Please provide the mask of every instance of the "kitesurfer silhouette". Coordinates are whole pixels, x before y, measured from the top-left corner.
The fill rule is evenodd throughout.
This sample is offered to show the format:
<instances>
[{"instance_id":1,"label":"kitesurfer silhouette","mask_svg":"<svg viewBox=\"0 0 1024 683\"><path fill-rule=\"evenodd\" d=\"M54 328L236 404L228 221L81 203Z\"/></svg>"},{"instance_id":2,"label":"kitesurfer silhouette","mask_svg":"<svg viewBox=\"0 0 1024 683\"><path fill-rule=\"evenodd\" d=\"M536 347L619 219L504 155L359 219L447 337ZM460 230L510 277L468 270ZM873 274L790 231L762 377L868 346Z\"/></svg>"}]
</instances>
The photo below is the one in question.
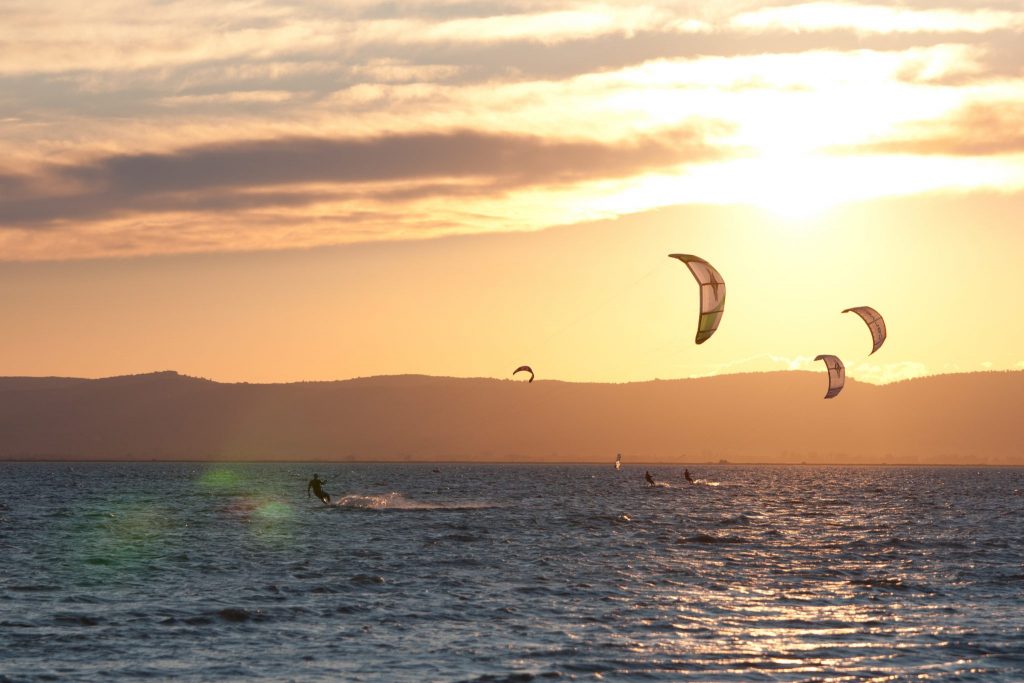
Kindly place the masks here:
<instances>
[{"instance_id":1,"label":"kitesurfer silhouette","mask_svg":"<svg viewBox=\"0 0 1024 683\"><path fill-rule=\"evenodd\" d=\"M684 476L689 483L694 484L694 480L688 470L689 469L684 469Z\"/></svg>"},{"instance_id":2,"label":"kitesurfer silhouette","mask_svg":"<svg viewBox=\"0 0 1024 683\"><path fill-rule=\"evenodd\" d=\"M645 471L645 478L649 486L653 487L656 483L649 471Z\"/></svg>"},{"instance_id":3,"label":"kitesurfer silhouette","mask_svg":"<svg viewBox=\"0 0 1024 683\"><path fill-rule=\"evenodd\" d=\"M324 481L320 480L317 473L314 473L313 478L308 482L307 489L307 498L311 490L324 504L330 504L330 498L329 494L323 490Z\"/></svg>"}]
</instances>

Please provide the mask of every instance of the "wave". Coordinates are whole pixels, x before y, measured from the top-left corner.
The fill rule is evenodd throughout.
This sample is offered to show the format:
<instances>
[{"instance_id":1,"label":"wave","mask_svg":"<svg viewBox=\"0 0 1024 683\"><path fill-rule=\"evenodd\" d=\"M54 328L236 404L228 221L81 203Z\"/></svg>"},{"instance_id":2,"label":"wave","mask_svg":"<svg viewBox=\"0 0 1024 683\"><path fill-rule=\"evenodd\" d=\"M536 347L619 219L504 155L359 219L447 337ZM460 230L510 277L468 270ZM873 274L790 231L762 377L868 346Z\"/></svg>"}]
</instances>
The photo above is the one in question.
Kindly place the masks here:
<instances>
[{"instance_id":1,"label":"wave","mask_svg":"<svg viewBox=\"0 0 1024 683\"><path fill-rule=\"evenodd\" d=\"M674 485L670 483L662 481L657 481L653 486L649 484L644 484L648 488L685 488L689 486L698 486L717 488L717 487L730 488L738 488L738 485L733 485L727 484L723 486L721 482L702 479L696 479L691 482L681 482Z\"/></svg>"},{"instance_id":2,"label":"wave","mask_svg":"<svg viewBox=\"0 0 1024 683\"><path fill-rule=\"evenodd\" d=\"M705 533L699 533L689 537L682 537L677 540L677 543L684 544L690 543L707 544L724 544L745 543L746 539L734 536L717 536Z\"/></svg>"},{"instance_id":3,"label":"wave","mask_svg":"<svg viewBox=\"0 0 1024 683\"><path fill-rule=\"evenodd\" d=\"M732 516L728 516L718 520L718 526L743 526L750 525L755 518L744 513L739 513Z\"/></svg>"},{"instance_id":4,"label":"wave","mask_svg":"<svg viewBox=\"0 0 1024 683\"><path fill-rule=\"evenodd\" d=\"M431 502L419 501L409 498L397 491L385 494L347 494L337 499L333 504L336 507L348 509L377 510L466 510L487 509L497 507L489 503L477 502Z\"/></svg>"},{"instance_id":5,"label":"wave","mask_svg":"<svg viewBox=\"0 0 1024 683\"><path fill-rule=\"evenodd\" d=\"M904 589L908 587L902 577L879 577L875 578L852 579L847 582L854 586L862 586L868 588L885 588Z\"/></svg>"}]
</instances>

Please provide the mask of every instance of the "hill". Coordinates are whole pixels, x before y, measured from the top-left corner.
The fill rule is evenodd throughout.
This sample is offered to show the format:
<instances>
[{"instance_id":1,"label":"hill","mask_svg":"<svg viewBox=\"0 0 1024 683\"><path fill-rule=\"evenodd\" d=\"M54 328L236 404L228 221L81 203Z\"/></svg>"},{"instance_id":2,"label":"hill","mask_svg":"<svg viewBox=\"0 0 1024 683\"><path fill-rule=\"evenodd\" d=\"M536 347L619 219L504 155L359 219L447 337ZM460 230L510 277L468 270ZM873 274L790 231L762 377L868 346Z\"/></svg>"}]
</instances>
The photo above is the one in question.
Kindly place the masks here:
<instances>
[{"instance_id":1,"label":"hill","mask_svg":"<svg viewBox=\"0 0 1024 683\"><path fill-rule=\"evenodd\" d=\"M413 376L386 376L342 381L281 384L227 384L163 372L101 379L0 378L0 459L118 459L611 461L617 451L633 462L824 462L1024 465L1024 432L1020 406L1024 404L1024 372L941 375L879 386L850 381L837 399L822 400L827 381L820 374L803 372L762 373L617 384L602 384Z\"/></svg>"}]
</instances>

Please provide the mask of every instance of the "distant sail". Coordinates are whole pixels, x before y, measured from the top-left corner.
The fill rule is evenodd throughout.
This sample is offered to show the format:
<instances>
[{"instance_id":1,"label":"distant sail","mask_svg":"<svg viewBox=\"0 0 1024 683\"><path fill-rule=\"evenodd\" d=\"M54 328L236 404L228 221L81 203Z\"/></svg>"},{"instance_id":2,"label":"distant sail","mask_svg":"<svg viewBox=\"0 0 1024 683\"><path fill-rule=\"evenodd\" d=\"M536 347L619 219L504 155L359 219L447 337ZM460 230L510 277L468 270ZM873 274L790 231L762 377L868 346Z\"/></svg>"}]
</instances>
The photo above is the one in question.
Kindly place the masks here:
<instances>
[{"instance_id":1,"label":"distant sail","mask_svg":"<svg viewBox=\"0 0 1024 683\"><path fill-rule=\"evenodd\" d=\"M517 368L513 373L514 375L520 372L529 372L530 376L529 383L531 383L534 379L534 373L531 367L525 365Z\"/></svg>"},{"instance_id":2,"label":"distant sail","mask_svg":"<svg viewBox=\"0 0 1024 683\"><path fill-rule=\"evenodd\" d=\"M823 361L828 369L829 381L829 387L824 399L830 399L838 395L843 388L845 381L845 368L842 362L837 356L831 355L819 355L814 359Z\"/></svg>"},{"instance_id":3,"label":"distant sail","mask_svg":"<svg viewBox=\"0 0 1024 683\"><path fill-rule=\"evenodd\" d=\"M717 329L723 314L726 291L724 280L718 271L705 260L696 256L684 254L670 254L669 256L686 264L700 286L700 312L695 343L701 344L711 337Z\"/></svg>"},{"instance_id":4,"label":"distant sail","mask_svg":"<svg viewBox=\"0 0 1024 683\"><path fill-rule=\"evenodd\" d=\"M861 306L845 309L842 313L853 312L860 316L867 325L872 335L873 347L869 355L877 351L883 344L887 336L886 327L883 317L873 308L866 306Z\"/></svg>"},{"instance_id":5,"label":"distant sail","mask_svg":"<svg viewBox=\"0 0 1024 683\"><path fill-rule=\"evenodd\" d=\"M621 454L617 454L617 457L615 463L615 469L620 471L621 467Z\"/></svg>"}]
</instances>

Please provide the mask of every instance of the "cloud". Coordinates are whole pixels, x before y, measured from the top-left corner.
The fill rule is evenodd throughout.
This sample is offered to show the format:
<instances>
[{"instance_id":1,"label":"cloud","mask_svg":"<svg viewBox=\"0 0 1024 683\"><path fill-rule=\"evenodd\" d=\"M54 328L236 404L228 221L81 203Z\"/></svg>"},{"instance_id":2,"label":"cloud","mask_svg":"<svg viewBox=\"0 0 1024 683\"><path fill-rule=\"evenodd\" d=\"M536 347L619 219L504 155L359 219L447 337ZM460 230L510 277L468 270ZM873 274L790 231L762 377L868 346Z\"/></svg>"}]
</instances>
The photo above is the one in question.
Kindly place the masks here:
<instances>
[{"instance_id":1,"label":"cloud","mask_svg":"<svg viewBox=\"0 0 1024 683\"><path fill-rule=\"evenodd\" d=\"M13 174L8 174L0 173L0 198L5 197L12 197L25 192L28 187L28 179L24 177Z\"/></svg>"},{"instance_id":2,"label":"cloud","mask_svg":"<svg viewBox=\"0 0 1024 683\"><path fill-rule=\"evenodd\" d=\"M8 54L0 63L0 102L6 110L26 105L138 113L166 101L181 103L194 96L204 106L217 96L229 106L249 92L324 95L363 83L380 82L378 75L360 70L385 60L410 71L437 69L437 74L418 74L418 83L472 83L524 79L565 79L584 74L634 66L650 60L805 53L815 51L894 51L945 44L989 45L1002 55L1003 69L1021 68L1021 33L1009 30L1024 14L987 9L974 12L895 10L878 6L817 3L773 7L737 15L674 3L634 6L609 4L443 3L436 8L416 4L400 10L390 3L367 3L341 8L319 3L153 3L124 20L125 6L108 2L91 3L89 12L57 2L6 13L0 36ZM945 17L941 32L865 32L860 24L872 25L876 17ZM788 13L834 18L809 30L785 19ZM989 33L971 33L980 19L998 25Z\"/></svg>"},{"instance_id":3,"label":"cloud","mask_svg":"<svg viewBox=\"0 0 1024 683\"><path fill-rule=\"evenodd\" d=\"M886 384L925 376L932 374L927 366L923 363L911 361L883 364L861 363L847 369L847 376L862 381L875 384Z\"/></svg>"},{"instance_id":4,"label":"cloud","mask_svg":"<svg viewBox=\"0 0 1024 683\"><path fill-rule=\"evenodd\" d=\"M689 376L713 376L751 372L792 371L812 371L821 369L821 363L814 360L814 356L797 355L792 357L773 354L760 354L722 363L688 366Z\"/></svg>"},{"instance_id":5,"label":"cloud","mask_svg":"<svg viewBox=\"0 0 1024 683\"><path fill-rule=\"evenodd\" d=\"M1020 93L1014 82L1024 65L1024 12L1014 0L902 0L896 6L879 2L841 2L653 0L647 3L514 0L225 1L97 0L93 2L8 0L0 27L0 111L0 234L3 259L39 253L38 244L64 255L103 248L161 250L149 235L162 231L167 251L212 244L211 249L276 248L431 233L531 229L679 203L751 203L773 207L794 205L794 188L822 206L882 195L981 186L1019 188L1020 163L1000 153L1021 148ZM961 120L920 121L980 96L1002 98L1018 111L972 112ZM64 233L67 249L50 238Z\"/></svg>"},{"instance_id":6,"label":"cloud","mask_svg":"<svg viewBox=\"0 0 1024 683\"><path fill-rule=\"evenodd\" d=\"M937 72L926 65L916 68L911 63L900 76L906 83L950 87L991 86L1000 79L1008 84L1024 75L1024 30L998 30L979 36L943 36L945 44L957 44L965 57L957 62L948 64L946 69Z\"/></svg>"},{"instance_id":7,"label":"cloud","mask_svg":"<svg viewBox=\"0 0 1024 683\"><path fill-rule=\"evenodd\" d=\"M898 128L898 135L889 139L845 150L873 153L960 156L986 156L1024 152L1024 103L1014 101L977 103L958 110L946 118L911 123Z\"/></svg>"},{"instance_id":8,"label":"cloud","mask_svg":"<svg viewBox=\"0 0 1024 683\"><path fill-rule=\"evenodd\" d=\"M625 4L574 4L523 7L499 3L468 12L410 12L374 13L371 6L273 2L227 2L214 4L193 2L154 2L144 9L99 1L85 9L60 1L18 11L5 11L5 22L0 27L0 44L5 44L8 57L0 62L0 74L76 72L81 70L118 71L188 65L218 60L229 63L320 54L349 62L354 53L366 45L387 45L394 49L403 45L465 44L484 45L515 41L548 44L612 34L627 34L661 28L680 32L710 30L709 25L675 8Z\"/></svg>"},{"instance_id":9,"label":"cloud","mask_svg":"<svg viewBox=\"0 0 1024 683\"><path fill-rule=\"evenodd\" d=\"M695 371L692 376L711 376L746 372L785 371L807 371L825 374L825 368L822 362L809 355L786 356L771 354L763 354L712 366L705 366L704 370ZM906 361L886 364L861 363L845 366L848 378L873 384L885 384L932 374L927 366L918 362Z\"/></svg>"},{"instance_id":10,"label":"cloud","mask_svg":"<svg viewBox=\"0 0 1024 683\"><path fill-rule=\"evenodd\" d=\"M734 26L752 30L783 27L796 31L816 31L847 28L866 33L942 33L959 32L982 33L1010 27L1024 28L1024 13L991 9L916 9L864 3L810 2L758 9L736 15L730 23Z\"/></svg>"},{"instance_id":11,"label":"cloud","mask_svg":"<svg viewBox=\"0 0 1024 683\"><path fill-rule=\"evenodd\" d=\"M530 186L559 186L600 179L617 178L680 165L720 159L728 153L705 143L703 129L696 125L615 142L464 131L402 134L364 138L291 137L282 139L230 141L161 153L120 154L99 157L71 165L51 165L28 177L0 176L0 185L33 190L0 196L0 226L13 227L95 219L141 211L223 211L272 206L296 206L331 199L371 198L377 193L390 198L458 193L457 180L463 193L495 194Z\"/></svg>"}]
</instances>

